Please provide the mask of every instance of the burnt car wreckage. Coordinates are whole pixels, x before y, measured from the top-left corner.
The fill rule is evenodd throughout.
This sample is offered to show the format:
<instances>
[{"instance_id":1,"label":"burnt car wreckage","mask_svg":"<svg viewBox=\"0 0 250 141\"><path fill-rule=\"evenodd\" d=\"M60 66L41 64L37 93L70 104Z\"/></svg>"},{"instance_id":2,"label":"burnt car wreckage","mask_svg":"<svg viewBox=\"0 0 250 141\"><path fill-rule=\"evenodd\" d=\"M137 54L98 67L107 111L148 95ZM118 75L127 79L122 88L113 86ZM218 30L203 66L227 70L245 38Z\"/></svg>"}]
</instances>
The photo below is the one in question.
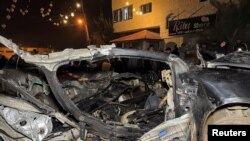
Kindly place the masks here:
<instances>
[{"instance_id":1,"label":"burnt car wreckage","mask_svg":"<svg viewBox=\"0 0 250 141\"><path fill-rule=\"evenodd\" d=\"M9 141L15 140L22 141L32 140L37 141L46 140L50 141L63 140L137 140L145 141L156 140L206 140L207 124L250 124L250 111L249 107L250 101L248 94L250 86L250 63L250 54L246 52L237 52L208 63L202 60L204 67L190 68L186 63L176 56L158 52L152 52L136 50L120 49L108 45L100 48L78 49L66 49L61 52L57 52L46 55L32 55L18 48L12 41L0 36L0 43L13 50L22 60L31 65L25 67L11 68L3 68L0 73L1 84L0 103L0 140ZM132 61L138 64L128 65ZM137 65L142 62L149 65Z\"/></svg>"}]
</instances>

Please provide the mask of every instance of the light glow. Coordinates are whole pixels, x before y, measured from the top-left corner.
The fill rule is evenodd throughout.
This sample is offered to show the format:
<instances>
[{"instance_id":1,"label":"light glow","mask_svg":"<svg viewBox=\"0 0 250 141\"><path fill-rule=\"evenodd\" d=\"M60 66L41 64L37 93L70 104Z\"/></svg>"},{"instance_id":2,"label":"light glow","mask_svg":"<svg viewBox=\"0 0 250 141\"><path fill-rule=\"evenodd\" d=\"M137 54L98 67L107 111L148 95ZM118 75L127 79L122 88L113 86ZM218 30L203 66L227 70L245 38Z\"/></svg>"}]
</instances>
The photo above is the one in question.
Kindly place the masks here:
<instances>
[{"instance_id":1,"label":"light glow","mask_svg":"<svg viewBox=\"0 0 250 141\"><path fill-rule=\"evenodd\" d=\"M63 20L63 23L66 24L69 22L67 20Z\"/></svg>"},{"instance_id":2,"label":"light glow","mask_svg":"<svg viewBox=\"0 0 250 141\"><path fill-rule=\"evenodd\" d=\"M76 3L76 8L80 8L81 6L81 4L80 3Z\"/></svg>"},{"instance_id":3,"label":"light glow","mask_svg":"<svg viewBox=\"0 0 250 141\"><path fill-rule=\"evenodd\" d=\"M82 19L78 19L77 22L80 26L81 25L83 24L83 20Z\"/></svg>"}]
</instances>

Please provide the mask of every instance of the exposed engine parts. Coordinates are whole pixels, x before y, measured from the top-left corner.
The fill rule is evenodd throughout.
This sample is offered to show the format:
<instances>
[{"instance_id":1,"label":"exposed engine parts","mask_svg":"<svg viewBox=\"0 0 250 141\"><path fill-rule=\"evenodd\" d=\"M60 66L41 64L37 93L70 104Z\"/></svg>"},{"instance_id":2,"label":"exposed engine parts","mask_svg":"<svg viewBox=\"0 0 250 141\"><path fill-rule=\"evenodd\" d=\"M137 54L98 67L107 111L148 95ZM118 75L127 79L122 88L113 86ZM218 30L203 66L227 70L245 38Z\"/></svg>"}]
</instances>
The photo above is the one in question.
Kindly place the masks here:
<instances>
[{"instance_id":1,"label":"exposed engine parts","mask_svg":"<svg viewBox=\"0 0 250 141\"><path fill-rule=\"evenodd\" d=\"M32 112L22 111L11 108L1 106L0 109L0 114L6 121L10 126L19 132L30 138L34 141L42 141L47 135L51 133L53 127L51 119L49 116L35 113Z\"/></svg>"},{"instance_id":2,"label":"exposed engine parts","mask_svg":"<svg viewBox=\"0 0 250 141\"><path fill-rule=\"evenodd\" d=\"M161 100L167 92L167 89L162 86L159 82L154 82L150 81L154 76L149 76L153 73L149 73L144 75L140 75L129 73L124 73L107 72L103 73L94 73L88 77L84 76L86 79L83 81L76 81L74 80L70 83L67 79L67 85L63 82L65 90L66 90L68 95L76 102L79 108L84 112L92 114L93 116L102 120L105 122L118 122L139 128L140 127L146 131L158 124L164 119L163 112L164 114L164 107L159 108L159 104ZM78 88L78 92L83 91L79 89L85 89L93 91L84 91L87 93L79 93L75 94L74 89ZM78 97L71 97L72 95L75 95ZM92 84L94 85L87 85Z\"/></svg>"}]
</instances>

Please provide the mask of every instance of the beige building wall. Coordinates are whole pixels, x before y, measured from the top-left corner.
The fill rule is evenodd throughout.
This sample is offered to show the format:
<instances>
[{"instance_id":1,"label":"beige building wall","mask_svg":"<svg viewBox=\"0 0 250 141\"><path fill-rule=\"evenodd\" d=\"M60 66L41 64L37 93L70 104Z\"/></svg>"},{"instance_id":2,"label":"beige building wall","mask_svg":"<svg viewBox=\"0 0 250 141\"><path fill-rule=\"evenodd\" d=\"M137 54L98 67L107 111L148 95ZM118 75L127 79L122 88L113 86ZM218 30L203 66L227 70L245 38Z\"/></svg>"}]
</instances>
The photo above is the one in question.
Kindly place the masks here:
<instances>
[{"instance_id":1,"label":"beige building wall","mask_svg":"<svg viewBox=\"0 0 250 141\"><path fill-rule=\"evenodd\" d=\"M210 4L209 0L208 0L204 2L200 2L200 0L112 0L112 9L113 11L117 9L125 7L128 5L133 5L133 18L129 20L118 22L113 24L115 34L116 33L121 33L131 31L135 31L141 29L151 28L156 27L160 28L160 36L164 39L166 43L172 41L178 44L179 46L183 41L183 36L168 36L168 29L166 29L166 19L168 15L172 13L174 17L175 16L178 16L174 19L182 19L190 17L200 16L203 15L212 14L216 12L216 9ZM139 14L140 10L140 6L150 2L152 2L152 11L153 12L142 15Z\"/></svg>"}]
</instances>

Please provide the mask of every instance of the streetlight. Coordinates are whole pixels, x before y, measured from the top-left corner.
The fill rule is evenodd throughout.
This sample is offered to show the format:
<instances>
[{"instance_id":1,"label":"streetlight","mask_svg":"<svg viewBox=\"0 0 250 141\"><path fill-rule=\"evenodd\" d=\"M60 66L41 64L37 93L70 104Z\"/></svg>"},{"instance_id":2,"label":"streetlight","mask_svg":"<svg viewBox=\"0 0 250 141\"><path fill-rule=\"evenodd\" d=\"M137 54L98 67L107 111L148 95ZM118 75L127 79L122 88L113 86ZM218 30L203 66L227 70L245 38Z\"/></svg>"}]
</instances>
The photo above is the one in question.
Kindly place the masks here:
<instances>
[{"instance_id":1,"label":"streetlight","mask_svg":"<svg viewBox=\"0 0 250 141\"><path fill-rule=\"evenodd\" d=\"M77 18L77 22L80 26L81 25L83 24L83 20L79 18L78 20Z\"/></svg>"},{"instance_id":2,"label":"streetlight","mask_svg":"<svg viewBox=\"0 0 250 141\"><path fill-rule=\"evenodd\" d=\"M76 3L76 8L80 8L81 6L81 4L80 3Z\"/></svg>"},{"instance_id":3,"label":"streetlight","mask_svg":"<svg viewBox=\"0 0 250 141\"><path fill-rule=\"evenodd\" d=\"M90 44L90 37L88 27L86 15L85 13L83 0L79 1L82 3L80 4L81 3L76 3L76 5L79 9L81 6L81 11L83 15L83 19L85 23L84 22L84 26L86 33L87 46L88 45Z\"/></svg>"},{"instance_id":4,"label":"streetlight","mask_svg":"<svg viewBox=\"0 0 250 141\"><path fill-rule=\"evenodd\" d=\"M63 20L63 23L66 24L69 22L67 20Z\"/></svg>"}]
</instances>

